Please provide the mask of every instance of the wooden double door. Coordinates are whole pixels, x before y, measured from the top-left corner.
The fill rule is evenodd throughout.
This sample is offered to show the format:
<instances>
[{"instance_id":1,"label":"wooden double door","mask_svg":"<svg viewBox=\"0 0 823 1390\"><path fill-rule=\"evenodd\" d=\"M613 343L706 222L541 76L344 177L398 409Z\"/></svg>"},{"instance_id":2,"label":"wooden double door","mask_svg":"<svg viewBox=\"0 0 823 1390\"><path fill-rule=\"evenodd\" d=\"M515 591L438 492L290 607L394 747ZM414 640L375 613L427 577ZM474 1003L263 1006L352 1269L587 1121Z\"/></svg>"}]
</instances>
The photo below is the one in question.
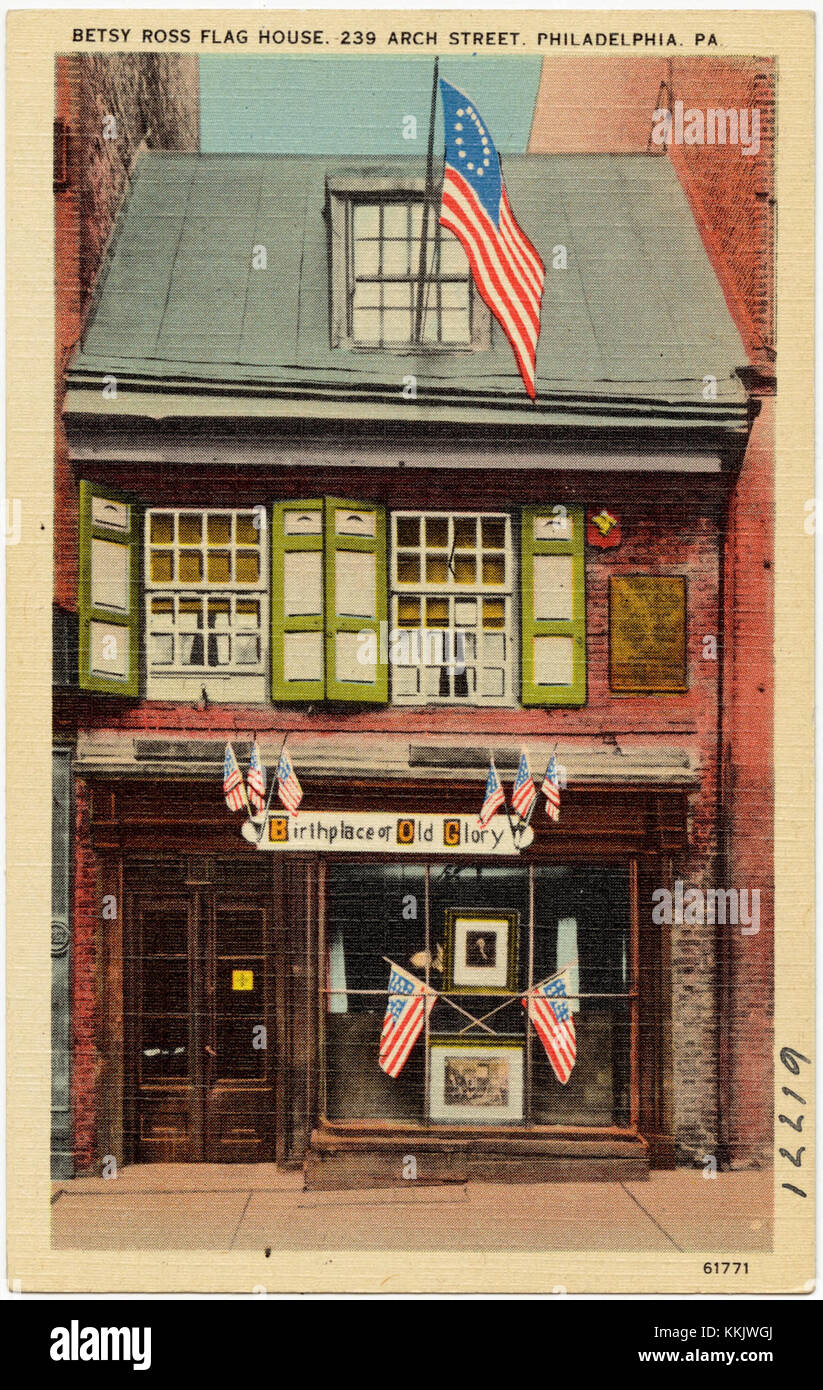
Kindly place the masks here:
<instances>
[{"instance_id":1,"label":"wooden double door","mask_svg":"<svg viewBox=\"0 0 823 1390\"><path fill-rule=\"evenodd\" d=\"M128 1147L137 1161L162 1162L187 1161L226 1162L270 1161L274 1159L276 1035L274 1011L275 969L271 897L237 890L230 894L205 885L170 891L147 887L130 893L125 1037L126 1125Z\"/></svg>"}]
</instances>

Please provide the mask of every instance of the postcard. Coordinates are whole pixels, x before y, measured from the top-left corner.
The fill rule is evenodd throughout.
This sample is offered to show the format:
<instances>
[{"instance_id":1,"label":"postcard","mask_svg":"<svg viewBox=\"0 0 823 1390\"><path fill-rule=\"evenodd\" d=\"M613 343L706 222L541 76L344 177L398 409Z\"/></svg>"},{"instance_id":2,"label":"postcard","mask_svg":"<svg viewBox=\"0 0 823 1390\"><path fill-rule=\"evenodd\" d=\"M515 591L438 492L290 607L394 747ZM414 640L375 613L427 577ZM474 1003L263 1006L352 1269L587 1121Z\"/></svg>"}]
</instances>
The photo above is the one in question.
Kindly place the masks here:
<instances>
[{"instance_id":1,"label":"postcard","mask_svg":"<svg viewBox=\"0 0 823 1390\"><path fill-rule=\"evenodd\" d=\"M9 1282L18 1292L800 1294L813 1287L814 1126L812 314L813 16L784 11L281 11L19 10L8 17L9 198L8 685Z\"/></svg>"}]
</instances>

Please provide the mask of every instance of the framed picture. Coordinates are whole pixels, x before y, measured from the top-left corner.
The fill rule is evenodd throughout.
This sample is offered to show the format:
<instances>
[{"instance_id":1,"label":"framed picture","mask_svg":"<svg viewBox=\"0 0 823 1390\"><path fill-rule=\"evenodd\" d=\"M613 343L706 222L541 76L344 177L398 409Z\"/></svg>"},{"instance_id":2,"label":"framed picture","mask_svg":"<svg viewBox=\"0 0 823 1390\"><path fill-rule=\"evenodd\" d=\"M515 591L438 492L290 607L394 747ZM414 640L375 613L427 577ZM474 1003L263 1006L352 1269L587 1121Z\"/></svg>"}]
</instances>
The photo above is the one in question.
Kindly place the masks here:
<instances>
[{"instance_id":1,"label":"framed picture","mask_svg":"<svg viewBox=\"0 0 823 1390\"><path fill-rule=\"evenodd\" d=\"M516 978L519 914L513 911L466 911L449 908L446 912L446 964L444 985L447 990L475 993L513 993L516 989Z\"/></svg>"},{"instance_id":2,"label":"framed picture","mask_svg":"<svg viewBox=\"0 0 823 1390\"><path fill-rule=\"evenodd\" d=\"M524 1048L520 1042L479 1043L461 1038L441 1038L430 1041L429 1094L429 1120L455 1124L504 1123L523 1121L523 1086Z\"/></svg>"}]
</instances>

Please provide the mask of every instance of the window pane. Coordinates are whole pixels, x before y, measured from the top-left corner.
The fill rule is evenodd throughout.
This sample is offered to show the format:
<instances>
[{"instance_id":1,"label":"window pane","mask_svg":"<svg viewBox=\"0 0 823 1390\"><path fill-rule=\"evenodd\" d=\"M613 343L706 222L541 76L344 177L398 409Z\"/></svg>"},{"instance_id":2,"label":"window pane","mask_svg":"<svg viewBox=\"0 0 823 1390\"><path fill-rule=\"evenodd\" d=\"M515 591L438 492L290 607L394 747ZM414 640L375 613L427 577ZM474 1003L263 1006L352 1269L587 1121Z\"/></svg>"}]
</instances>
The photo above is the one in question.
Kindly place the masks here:
<instances>
[{"instance_id":1,"label":"window pane","mask_svg":"<svg viewBox=\"0 0 823 1390\"><path fill-rule=\"evenodd\" d=\"M401 596L398 601L398 625L405 627L419 627L420 621L420 600L413 597Z\"/></svg>"},{"instance_id":2,"label":"window pane","mask_svg":"<svg viewBox=\"0 0 823 1390\"><path fill-rule=\"evenodd\" d=\"M383 305L387 308L402 308L410 310L416 305L416 297L413 292L414 288L410 282L404 283L387 283L382 286Z\"/></svg>"},{"instance_id":3,"label":"window pane","mask_svg":"<svg viewBox=\"0 0 823 1390\"><path fill-rule=\"evenodd\" d=\"M421 1120L425 1114L423 1041L419 1039L397 1079L389 1078L377 1064L390 973L384 955L405 968L425 974L415 962L425 946L423 907L425 899L424 870L417 865L359 865L336 863L329 865L326 977L329 991L326 995L326 1045L327 1113L331 1119L404 1118ZM419 904L416 919L408 920L409 900Z\"/></svg>"},{"instance_id":4,"label":"window pane","mask_svg":"<svg viewBox=\"0 0 823 1390\"><path fill-rule=\"evenodd\" d=\"M379 311L364 310L364 311L356 310L353 315L353 335L356 342L375 343L380 341L381 325L381 319Z\"/></svg>"},{"instance_id":5,"label":"window pane","mask_svg":"<svg viewBox=\"0 0 823 1390\"><path fill-rule=\"evenodd\" d=\"M262 514L244 513L238 513L236 517L236 539L238 544L257 546L260 542L260 528L254 524L256 519L263 521Z\"/></svg>"},{"instance_id":6,"label":"window pane","mask_svg":"<svg viewBox=\"0 0 823 1390\"><path fill-rule=\"evenodd\" d=\"M447 548L448 544L448 517L426 517L425 526L426 546L431 547Z\"/></svg>"},{"instance_id":7,"label":"window pane","mask_svg":"<svg viewBox=\"0 0 823 1390\"><path fill-rule=\"evenodd\" d=\"M150 555L149 569L151 581L157 583L171 582L173 577L173 552L153 550Z\"/></svg>"},{"instance_id":8,"label":"window pane","mask_svg":"<svg viewBox=\"0 0 823 1390\"><path fill-rule=\"evenodd\" d=\"M241 635L234 639L235 660L238 665L247 665L256 664L260 658L260 643L257 637Z\"/></svg>"},{"instance_id":9,"label":"window pane","mask_svg":"<svg viewBox=\"0 0 823 1390\"><path fill-rule=\"evenodd\" d=\"M383 219L382 234L384 239L395 238L408 239L408 205L399 203L385 203L383 207Z\"/></svg>"},{"instance_id":10,"label":"window pane","mask_svg":"<svg viewBox=\"0 0 823 1390\"><path fill-rule=\"evenodd\" d=\"M236 556L236 578L239 583L257 584L260 577L260 558L258 552L247 550L238 550Z\"/></svg>"},{"instance_id":11,"label":"window pane","mask_svg":"<svg viewBox=\"0 0 823 1390\"><path fill-rule=\"evenodd\" d=\"M355 242L354 253L354 272L356 277L365 276L374 277L380 274L380 242L376 241L361 241Z\"/></svg>"},{"instance_id":12,"label":"window pane","mask_svg":"<svg viewBox=\"0 0 823 1390\"><path fill-rule=\"evenodd\" d=\"M484 584L493 585L503 585L505 581L505 562L503 557L490 556L484 555L482 566L482 579Z\"/></svg>"},{"instance_id":13,"label":"window pane","mask_svg":"<svg viewBox=\"0 0 823 1390\"><path fill-rule=\"evenodd\" d=\"M461 585L473 585L476 581L476 563L474 557L460 556L455 557L453 564L455 583Z\"/></svg>"},{"instance_id":14,"label":"window pane","mask_svg":"<svg viewBox=\"0 0 823 1390\"><path fill-rule=\"evenodd\" d=\"M472 517L457 517L454 521L454 543L456 549L472 549L476 547L476 519Z\"/></svg>"},{"instance_id":15,"label":"window pane","mask_svg":"<svg viewBox=\"0 0 823 1390\"><path fill-rule=\"evenodd\" d=\"M411 313L394 310L385 310L383 316L383 338L384 342L406 343L411 340L412 332L412 320Z\"/></svg>"},{"instance_id":16,"label":"window pane","mask_svg":"<svg viewBox=\"0 0 823 1390\"><path fill-rule=\"evenodd\" d=\"M426 626L430 628L447 627L449 619L449 604L446 598L426 598Z\"/></svg>"},{"instance_id":17,"label":"window pane","mask_svg":"<svg viewBox=\"0 0 823 1390\"><path fill-rule=\"evenodd\" d=\"M426 583L446 584L448 577L448 562L447 558L427 554L426 561Z\"/></svg>"},{"instance_id":18,"label":"window pane","mask_svg":"<svg viewBox=\"0 0 823 1390\"><path fill-rule=\"evenodd\" d=\"M178 554L178 577L181 583L199 583L202 579L202 571L203 567L202 554L199 550L191 550L187 551L181 550Z\"/></svg>"},{"instance_id":19,"label":"window pane","mask_svg":"<svg viewBox=\"0 0 823 1390\"><path fill-rule=\"evenodd\" d=\"M231 606L229 599L209 599L208 604L208 624L211 629L228 629L230 625Z\"/></svg>"},{"instance_id":20,"label":"window pane","mask_svg":"<svg viewBox=\"0 0 823 1390\"><path fill-rule=\"evenodd\" d=\"M441 332L443 342L466 343L470 342L470 331L469 316L467 311L448 310L443 312Z\"/></svg>"},{"instance_id":21,"label":"window pane","mask_svg":"<svg viewBox=\"0 0 823 1390\"><path fill-rule=\"evenodd\" d=\"M174 518L169 514L151 513L149 523L149 537L152 544L170 545L173 541Z\"/></svg>"},{"instance_id":22,"label":"window pane","mask_svg":"<svg viewBox=\"0 0 823 1390\"><path fill-rule=\"evenodd\" d=\"M151 635L150 640L149 651L151 664L158 665L171 664L173 660L173 651L174 643L172 635Z\"/></svg>"},{"instance_id":23,"label":"window pane","mask_svg":"<svg viewBox=\"0 0 823 1390\"><path fill-rule=\"evenodd\" d=\"M202 516L197 513L185 513L178 516L178 543L182 545L199 545L202 540Z\"/></svg>"},{"instance_id":24,"label":"window pane","mask_svg":"<svg viewBox=\"0 0 823 1390\"><path fill-rule=\"evenodd\" d=\"M402 546L417 546L420 542L420 520L416 517L402 517L397 519L396 529L397 545Z\"/></svg>"},{"instance_id":25,"label":"window pane","mask_svg":"<svg viewBox=\"0 0 823 1390\"><path fill-rule=\"evenodd\" d=\"M397 579L399 583L420 583L420 557L415 555L409 556L400 555L397 560Z\"/></svg>"},{"instance_id":26,"label":"window pane","mask_svg":"<svg viewBox=\"0 0 823 1390\"><path fill-rule=\"evenodd\" d=\"M231 539L231 516L225 515L208 514L207 523L207 537L209 544L229 544Z\"/></svg>"},{"instance_id":27,"label":"window pane","mask_svg":"<svg viewBox=\"0 0 823 1390\"><path fill-rule=\"evenodd\" d=\"M496 629L505 627L505 602L501 599L483 599L483 629Z\"/></svg>"},{"instance_id":28,"label":"window pane","mask_svg":"<svg viewBox=\"0 0 823 1390\"><path fill-rule=\"evenodd\" d=\"M377 237L379 233L379 207L375 204L362 204L356 203L353 208L353 224L355 237Z\"/></svg>"},{"instance_id":29,"label":"window pane","mask_svg":"<svg viewBox=\"0 0 823 1390\"><path fill-rule=\"evenodd\" d=\"M485 517L481 519L481 528L482 544L485 549L503 549L505 545L505 520L496 518Z\"/></svg>"},{"instance_id":30,"label":"window pane","mask_svg":"<svg viewBox=\"0 0 823 1390\"><path fill-rule=\"evenodd\" d=\"M231 578L231 557L229 551L208 550L208 580L213 583L222 583L229 582Z\"/></svg>"},{"instance_id":31,"label":"window pane","mask_svg":"<svg viewBox=\"0 0 823 1390\"><path fill-rule=\"evenodd\" d=\"M382 287L380 281L375 279L356 282L354 296L354 309L379 308L382 302Z\"/></svg>"}]
</instances>

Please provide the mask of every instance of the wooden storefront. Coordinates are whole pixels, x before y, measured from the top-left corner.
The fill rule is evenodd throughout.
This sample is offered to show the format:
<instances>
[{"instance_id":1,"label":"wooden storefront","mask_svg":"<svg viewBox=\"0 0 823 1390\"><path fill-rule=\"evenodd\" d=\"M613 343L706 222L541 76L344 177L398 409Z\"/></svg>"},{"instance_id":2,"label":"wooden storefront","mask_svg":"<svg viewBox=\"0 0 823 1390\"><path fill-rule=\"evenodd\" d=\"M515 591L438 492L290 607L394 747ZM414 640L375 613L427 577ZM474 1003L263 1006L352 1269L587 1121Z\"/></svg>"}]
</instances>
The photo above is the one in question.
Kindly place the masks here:
<instances>
[{"instance_id":1,"label":"wooden storefront","mask_svg":"<svg viewBox=\"0 0 823 1390\"><path fill-rule=\"evenodd\" d=\"M417 1180L448 1181L477 1175L517 1180L644 1176L650 1167L673 1167L670 927L652 924L651 892L672 883L686 840L686 793L681 787L571 786L558 826L539 816L534 844L516 858L495 861L495 893L503 903L510 884L522 922L523 964L534 954L536 893L553 891L552 877L562 865L574 892L584 892L587 878L625 885L623 969L628 985L613 1014L602 1013L580 1037L580 1084L601 1085L613 1037L624 1051L612 1107L578 1115L566 1096L556 1114L539 1098L539 1044L529 1039L526 1066L529 1095L520 1124L434 1124L413 1086L420 1055L399 1085L379 1074L376 1053L384 1004L376 989L357 988L359 968L366 985L389 974L375 909L381 873L397 876L399 861L383 854L260 853L240 836L240 816L230 816L214 784L191 780L154 781L93 778L87 781L100 906L97 951L98 1086L97 1150L122 1162L265 1161L305 1168L308 1184L332 1188L401 1181L403 1163L413 1155ZM477 802L478 785L396 779L350 784L336 793L305 778L306 802L331 810L462 811ZM488 860L470 856L434 860L422 851L402 869L403 885L420 884L419 940L433 943L461 872L482 903ZM347 942L368 941L368 959L349 956L347 1012L331 1004L330 949L342 922ZM599 1082L584 1052L583 1035L601 1066ZM509 1015L527 1038L520 999ZM375 1107L375 1074L387 1100ZM112 900L124 909L105 913Z\"/></svg>"}]
</instances>

